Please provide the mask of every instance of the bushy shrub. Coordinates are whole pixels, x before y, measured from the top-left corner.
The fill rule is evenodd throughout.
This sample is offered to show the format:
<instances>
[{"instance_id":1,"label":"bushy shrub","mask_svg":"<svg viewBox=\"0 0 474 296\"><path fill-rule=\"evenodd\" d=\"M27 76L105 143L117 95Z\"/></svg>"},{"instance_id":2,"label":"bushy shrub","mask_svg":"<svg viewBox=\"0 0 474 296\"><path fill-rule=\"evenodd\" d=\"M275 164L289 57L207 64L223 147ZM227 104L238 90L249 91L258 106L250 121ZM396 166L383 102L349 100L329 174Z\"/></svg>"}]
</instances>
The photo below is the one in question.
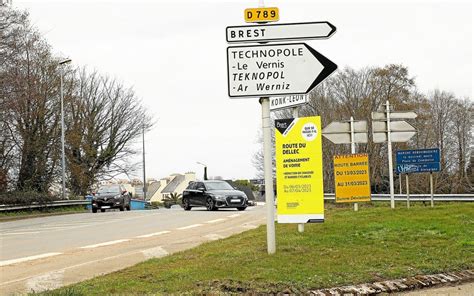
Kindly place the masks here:
<instances>
[{"instance_id":1,"label":"bushy shrub","mask_svg":"<svg viewBox=\"0 0 474 296\"><path fill-rule=\"evenodd\" d=\"M155 209L159 209L157 208L163 207L163 203L161 202L156 201L152 201L150 204L150 208Z\"/></svg>"},{"instance_id":2,"label":"bushy shrub","mask_svg":"<svg viewBox=\"0 0 474 296\"><path fill-rule=\"evenodd\" d=\"M0 204L11 205L30 205L34 203L39 204L45 204L56 200L60 200L58 196L46 193L42 193L34 191L13 191L11 192L4 192L0 193Z\"/></svg>"}]
</instances>

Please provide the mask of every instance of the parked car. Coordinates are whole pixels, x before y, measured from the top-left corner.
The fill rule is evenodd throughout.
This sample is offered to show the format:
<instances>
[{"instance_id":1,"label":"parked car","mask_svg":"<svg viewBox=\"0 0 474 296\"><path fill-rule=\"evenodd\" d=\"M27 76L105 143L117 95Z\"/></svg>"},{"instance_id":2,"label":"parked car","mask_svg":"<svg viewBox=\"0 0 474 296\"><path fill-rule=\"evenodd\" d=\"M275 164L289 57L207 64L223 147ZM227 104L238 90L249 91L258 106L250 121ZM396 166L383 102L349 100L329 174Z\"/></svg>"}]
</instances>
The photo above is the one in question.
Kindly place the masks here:
<instances>
[{"instance_id":1,"label":"parked car","mask_svg":"<svg viewBox=\"0 0 474 296\"><path fill-rule=\"evenodd\" d=\"M106 209L112 209L117 208L121 211L125 210L129 211L131 206L131 195L123 186L119 185L107 185L99 188L99 190L93 195L92 204L92 212L95 213L99 210L104 213Z\"/></svg>"},{"instance_id":2,"label":"parked car","mask_svg":"<svg viewBox=\"0 0 474 296\"><path fill-rule=\"evenodd\" d=\"M183 208L187 211L191 210L192 207L206 207L208 211L216 210L219 208L237 208L240 212L247 208L248 199L244 192L237 190L226 182L217 180L207 180L209 181L195 182L191 182L183 192L182 200Z\"/></svg>"}]
</instances>

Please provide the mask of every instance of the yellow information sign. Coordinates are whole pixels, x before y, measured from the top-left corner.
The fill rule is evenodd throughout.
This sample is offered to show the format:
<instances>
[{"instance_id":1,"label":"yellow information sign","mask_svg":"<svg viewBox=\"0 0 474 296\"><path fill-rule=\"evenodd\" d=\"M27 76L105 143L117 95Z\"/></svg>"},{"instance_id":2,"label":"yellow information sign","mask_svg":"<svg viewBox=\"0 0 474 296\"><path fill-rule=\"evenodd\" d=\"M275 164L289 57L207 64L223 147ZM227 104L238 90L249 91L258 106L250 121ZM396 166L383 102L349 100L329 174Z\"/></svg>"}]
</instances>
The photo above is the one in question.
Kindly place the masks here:
<instances>
[{"instance_id":1,"label":"yellow information sign","mask_svg":"<svg viewBox=\"0 0 474 296\"><path fill-rule=\"evenodd\" d=\"M276 7L267 7L263 8L251 8L245 9L244 13L244 17L246 22L256 23L263 22L275 22L279 20L279 9Z\"/></svg>"},{"instance_id":2,"label":"yellow information sign","mask_svg":"<svg viewBox=\"0 0 474 296\"><path fill-rule=\"evenodd\" d=\"M335 192L336 202L342 203L345 202L363 202L370 201L371 197L369 171L369 163L367 154L352 154L348 155L334 155L334 162Z\"/></svg>"},{"instance_id":3,"label":"yellow information sign","mask_svg":"<svg viewBox=\"0 0 474 296\"><path fill-rule=\"evenodd\" d=\"M277 211L279 223L299 223L324 222L324 202L322 158L321 121L319 116L309 117L289 119L280 119L275 121L276 153L277 197Z\"/></svg>"}]
</instances>

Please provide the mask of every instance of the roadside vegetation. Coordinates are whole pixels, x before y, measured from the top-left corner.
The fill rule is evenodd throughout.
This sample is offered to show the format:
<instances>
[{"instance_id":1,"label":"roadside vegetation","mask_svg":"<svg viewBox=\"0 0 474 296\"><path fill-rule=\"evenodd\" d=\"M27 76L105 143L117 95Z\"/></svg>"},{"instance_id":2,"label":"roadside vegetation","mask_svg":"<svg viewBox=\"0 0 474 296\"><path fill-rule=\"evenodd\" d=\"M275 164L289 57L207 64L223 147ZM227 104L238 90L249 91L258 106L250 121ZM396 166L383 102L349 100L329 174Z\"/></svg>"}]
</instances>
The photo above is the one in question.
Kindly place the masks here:
<instances>
[{"instance_id":1,"label":"roadside vegetation","mask_svg":"<svg viewBox=\"0 0 474 296\"><path fill-rule=\"evenodd\" d=\"M61 179L61 99L60 95L61 77L63 77L65 129L66 186L71 195L85 196L98 181L111 178L120 174L129 174L135 170L138 165L130 160L137 151L133 147L133 140L152 127L153 120L132 88L115 79L87 69L76 64L59 65L66 57L53 55L55 51L31 21L27 11L21 11L3 4L0 8L0 193L5 192L14 199L12 193L32 191L43 194L58 190L58 184ZM22 195L30 202L29 196Z\"/></svg>"},{"instance_id":2,"label":"roadside vegetation","mask_svg":"<svg viewBox=\"0 0 474 296\"><path fill-rule=\"evenodd\" d=\"M399 204L396 210L380 206L363 206L357 213L346 207L331 205L326 212L326 222L322 224L307 224L304 233L299 234L295 224L277 224L277 254L270 256L266 253L266 230L264 226L221 240L204 244L198 247L159 259L152 259L126 269L57 290L44 293L44 295L54 295L165 294L177 294L272 293L284 292L300 294L312 289L383 280L423 274L470 269L474 268L474 205L469 203L453 203L437 204L434 209L418 203L407 209Z\"/></svg>"},{"instance_id":3,"label":"roadside vegetation","mask_svg":"<svg viewBox=\"0 0 474 296\"><path fill-rule=\"evenodd\" d=\"M46 216L63 215L70 214L83 213L90 212L83 206L69 206L65 207L45 208L26 210L11 211L5 212L0 212L0 222L3 222L17 220L33 218Z\"/></svg>"}]
</instances>

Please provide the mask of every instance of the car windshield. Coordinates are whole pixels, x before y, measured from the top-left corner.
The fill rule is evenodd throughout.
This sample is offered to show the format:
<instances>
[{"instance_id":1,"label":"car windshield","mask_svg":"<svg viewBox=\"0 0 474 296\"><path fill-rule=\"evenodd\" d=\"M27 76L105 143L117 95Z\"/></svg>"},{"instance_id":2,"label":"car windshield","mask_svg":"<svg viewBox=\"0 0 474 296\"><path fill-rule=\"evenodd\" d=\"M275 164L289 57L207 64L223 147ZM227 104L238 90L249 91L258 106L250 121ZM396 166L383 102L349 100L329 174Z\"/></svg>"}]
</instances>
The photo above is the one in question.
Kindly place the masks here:
<instances>
[{"instance_id":1,"label":"car windshield","mask_svg":"<svg viewBox=\"0 0 474 296\"><path fill-rule=\"evenodd\" d=\"M105 186L101 187L98 191L98 194L105 194L116 193L120 193L120 186L116 185L117 186Z\"/></svg>"},{"instance_id":2,"label":"car windshield","mask_svg":"<svg viewBox=\"0 0 474 296\"><path fill-rule=\"evenodd\" d=\"M207 189L210 190L233 190L234 188L226 182L206 182L205 184Z\"/></svg>"}]
</instances>

